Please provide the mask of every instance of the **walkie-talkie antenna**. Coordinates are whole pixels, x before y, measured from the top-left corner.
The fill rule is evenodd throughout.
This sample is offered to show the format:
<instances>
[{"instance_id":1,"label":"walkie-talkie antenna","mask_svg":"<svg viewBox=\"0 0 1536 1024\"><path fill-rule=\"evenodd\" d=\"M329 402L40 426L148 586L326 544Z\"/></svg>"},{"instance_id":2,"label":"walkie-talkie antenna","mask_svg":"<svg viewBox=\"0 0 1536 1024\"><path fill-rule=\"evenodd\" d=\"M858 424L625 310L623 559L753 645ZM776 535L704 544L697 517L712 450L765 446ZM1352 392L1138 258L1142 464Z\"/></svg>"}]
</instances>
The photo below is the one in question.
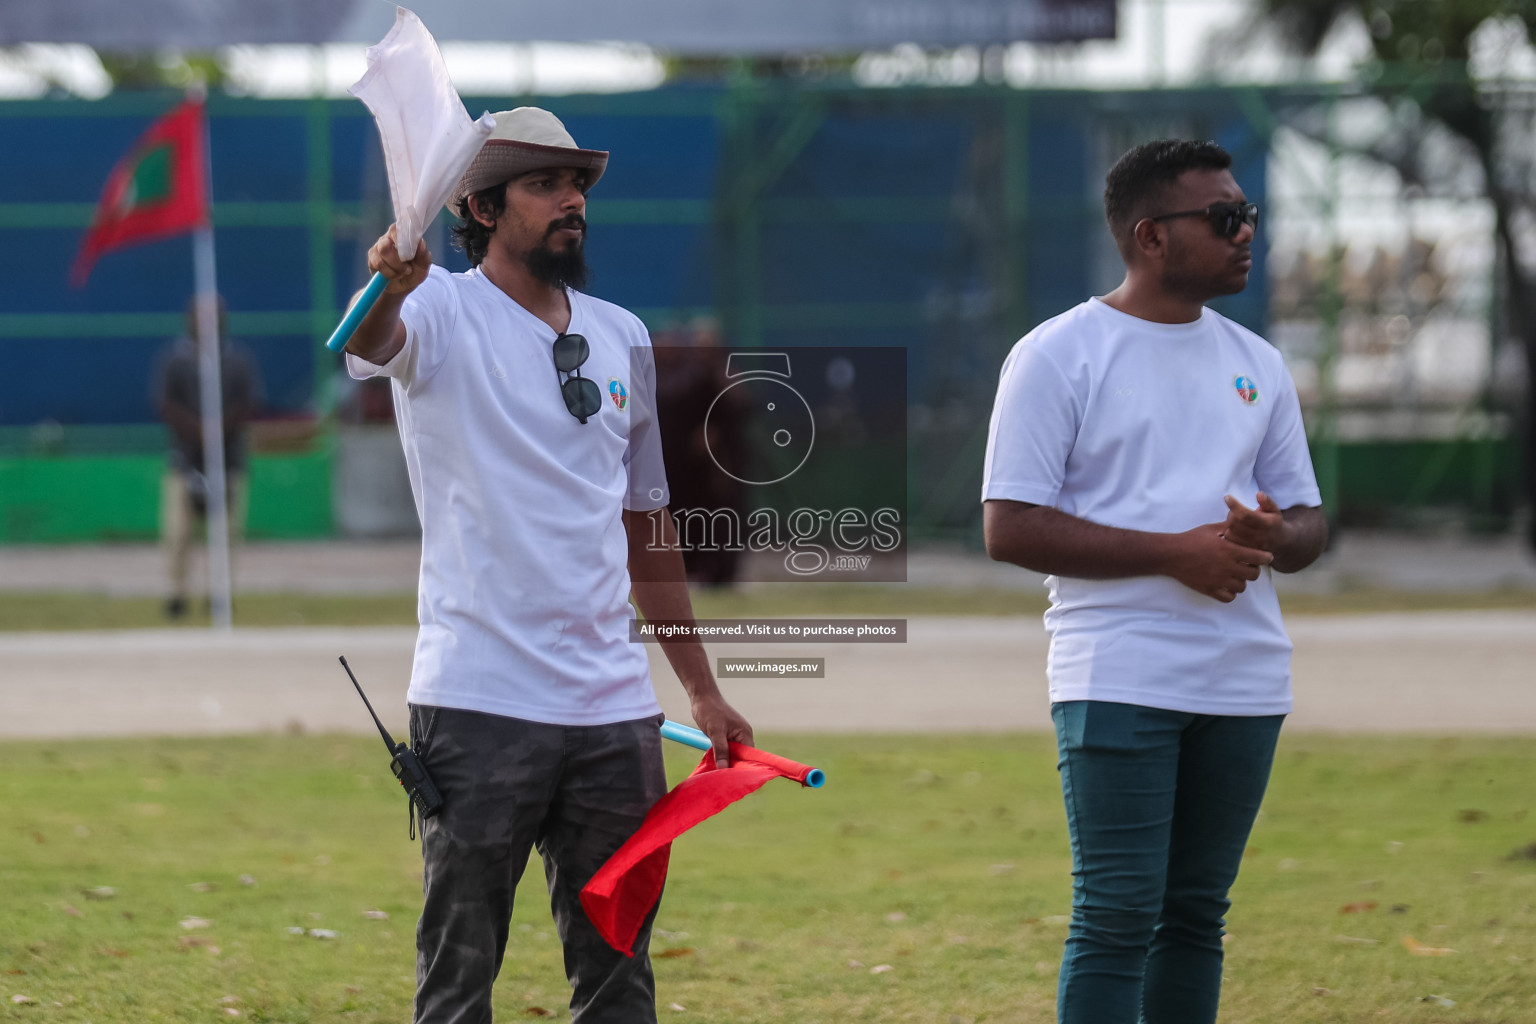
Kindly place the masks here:
<instances>
[{"instance_id":1,"label":"walkie-talkie antenna","mask_svg":"<svg viewBox=\"0 0 1536 1024\"><path fill-rule=\"evenodd\" d=\"M365 704L391 754L395 752L397 745L376 714L347 662L345 656L340 656L339 660Z\"/></svg>"},{"instance_id":2,"label":"walkie-talkie antenna","mask_svg":"<svg viewBox=\"0 0 1536 1024\"><path fill-rule=\"evenodd\" d=\"M443 798L417 753L403 743L396 743L376 714L344 656L338 658L364 703L391 755L390 769L408 796L409 833L414 840L417 816L424 822L438 814L443 805Z\"/></svg>"}]
</instances>

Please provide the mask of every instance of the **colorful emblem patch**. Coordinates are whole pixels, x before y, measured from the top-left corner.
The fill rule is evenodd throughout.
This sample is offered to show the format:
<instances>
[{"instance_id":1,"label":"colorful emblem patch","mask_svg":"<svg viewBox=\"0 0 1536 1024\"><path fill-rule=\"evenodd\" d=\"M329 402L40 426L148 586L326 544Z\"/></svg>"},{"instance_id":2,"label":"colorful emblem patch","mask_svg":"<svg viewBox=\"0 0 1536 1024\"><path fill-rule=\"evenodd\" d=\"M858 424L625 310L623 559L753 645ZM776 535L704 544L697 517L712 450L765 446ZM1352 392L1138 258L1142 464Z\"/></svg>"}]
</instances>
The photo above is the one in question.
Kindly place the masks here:
<instances>
[{"instance_id":1,"label":"colorful emblem patch","mask_svg":"<svg viewBox=\"0 0 1536 1024\"><path fill-rule=\"evenodd\" d=\"M1255 404L1259 401L1260 395L1257 385L1248 377L1240 375L1234 379L1234 387L1239 397L1247 404Z\"/></svg>"},{"instance_id":2,"label":"colorful emblem patch","mask_svg":"<svg viewBox=\"0 0 1536 1024\"><path fill-rule=\"evenodd\" d=\"M628 394L623 384L618 378L610 378L608 385L608 392L616 407L622 411L627 407Z\"/></svg>"}]
</instances>

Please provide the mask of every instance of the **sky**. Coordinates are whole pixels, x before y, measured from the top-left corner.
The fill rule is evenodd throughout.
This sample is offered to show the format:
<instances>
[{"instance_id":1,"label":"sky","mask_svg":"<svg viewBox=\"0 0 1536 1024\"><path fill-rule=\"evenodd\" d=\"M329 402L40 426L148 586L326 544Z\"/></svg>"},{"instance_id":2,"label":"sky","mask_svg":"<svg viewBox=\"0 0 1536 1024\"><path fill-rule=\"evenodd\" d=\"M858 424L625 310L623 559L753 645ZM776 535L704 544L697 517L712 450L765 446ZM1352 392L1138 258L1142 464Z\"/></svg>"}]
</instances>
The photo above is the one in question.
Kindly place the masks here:
<instances>
[{"instance_id":1,"label":"sky","mask_svg":"<svg viewBox=\"0 0 1536 1024\"><path fill-rule=\"evenodd\" d=\"M985 55L970 47L931 55L912 45L862 56L856 72L859 82L870 86L924 83L964 85L988 78L1023 87L1042 84L1090 87L1126 87L1188 84L1209 78L1211 66L1206 48L1212 34L1240 24L1253 8L1252 0L1120 0L1118 39L1061 46L1019 44ZM439 40L448 68L461 94L607 92L654 88L664 80L661 56L644 45L619 42L584 44L539 42L473 43ZM342 95L364 70L364 46L351 44L320 47L290 46L234 47L224 51L236 91L249 95L275 97ZM50 78L76 94L95 98L110 90L110 82L89 47L52 45L23 47L0 61L0 97L38 96L47 91ZM1273 55L1243 64L1244 78L1294 75L1295 69ZM1333 47L1321 73L1336 76L1347 74L1354 46Z\"/></svg>"}]
</instances>

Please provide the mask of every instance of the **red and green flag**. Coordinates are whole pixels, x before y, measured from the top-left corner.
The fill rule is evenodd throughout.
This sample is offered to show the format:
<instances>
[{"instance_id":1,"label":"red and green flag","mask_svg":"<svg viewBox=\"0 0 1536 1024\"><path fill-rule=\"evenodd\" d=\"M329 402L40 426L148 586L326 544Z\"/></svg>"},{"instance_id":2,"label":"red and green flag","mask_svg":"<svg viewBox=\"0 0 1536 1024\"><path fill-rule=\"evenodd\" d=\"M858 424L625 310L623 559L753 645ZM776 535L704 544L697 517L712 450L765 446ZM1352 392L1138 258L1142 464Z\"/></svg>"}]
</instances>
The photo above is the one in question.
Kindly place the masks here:
<instances>
[{"instance_id":1,"label":"red and green flag","mask_svg":"<svg viewBox=\"0 0 1536 1024\"><path fill-rule=\"evenodd\" d=\"M206 143L203 101L189 99L151 125L109 175L91 225L82 243L70 277L76 287L83 285L99 255L119 248L195 230L209 224L206 179Z\"/></svg>"}]
</instances>

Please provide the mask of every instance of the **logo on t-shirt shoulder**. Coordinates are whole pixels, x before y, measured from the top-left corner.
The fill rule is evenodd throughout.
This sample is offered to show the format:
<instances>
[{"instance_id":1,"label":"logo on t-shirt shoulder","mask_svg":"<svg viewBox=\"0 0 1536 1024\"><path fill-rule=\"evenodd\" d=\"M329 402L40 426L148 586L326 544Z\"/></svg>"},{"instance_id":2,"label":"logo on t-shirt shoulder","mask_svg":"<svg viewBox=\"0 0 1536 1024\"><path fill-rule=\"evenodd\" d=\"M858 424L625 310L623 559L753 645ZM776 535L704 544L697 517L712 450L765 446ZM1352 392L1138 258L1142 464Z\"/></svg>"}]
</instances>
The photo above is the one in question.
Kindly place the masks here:
<instances>
[{"instance_id":1,"label":"logo on t-shirt shoulder","mask_svg":"<svg viewBox=\"0 0 1536 1024\"><path fill-rule=\"evenodd\" d=\"M1237 394L1245 404L1252 405L1259 403L1260 394L1257 384L1250 378L1240 374L1234 380L1233 384Z\"/></svg>"},{"instance_id":2,"label":"logo on t-shirt shoulder","mask_svg":"<svg viewBox=\"0 0 1536 1024\"><path fill-rule=\"evenodd\" d=\"M626 409L628 398L628 394L623 382L615 377L608 380L608 392L616 407L621 411Z\"/></svg>"}]
</instances>

